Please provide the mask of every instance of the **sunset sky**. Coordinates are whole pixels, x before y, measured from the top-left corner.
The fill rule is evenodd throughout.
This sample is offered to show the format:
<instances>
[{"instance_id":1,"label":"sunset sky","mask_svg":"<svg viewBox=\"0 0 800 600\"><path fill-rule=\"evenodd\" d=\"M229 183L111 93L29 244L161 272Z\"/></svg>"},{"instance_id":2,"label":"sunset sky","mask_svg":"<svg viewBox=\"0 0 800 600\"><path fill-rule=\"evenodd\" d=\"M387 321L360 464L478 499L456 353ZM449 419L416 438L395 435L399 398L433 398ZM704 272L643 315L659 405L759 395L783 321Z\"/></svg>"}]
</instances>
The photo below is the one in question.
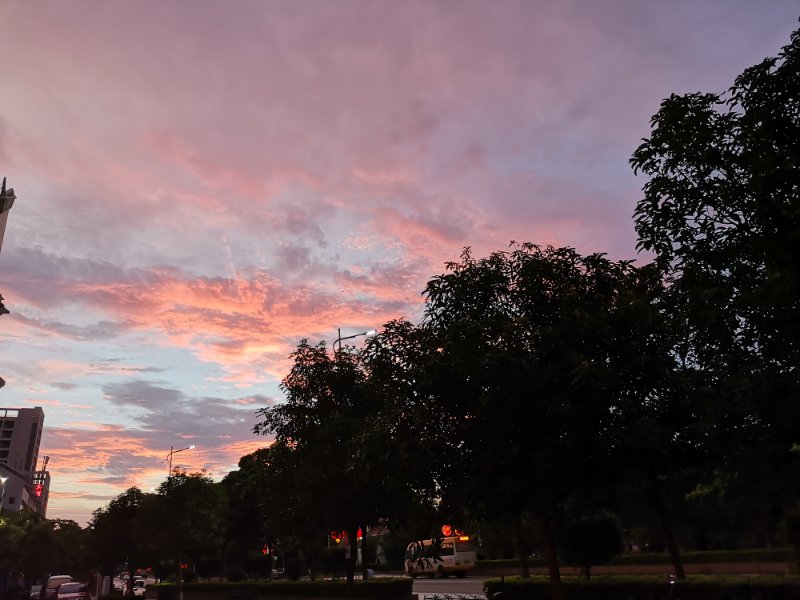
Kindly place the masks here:
<instances>
[{"instance_id":1,"label":"sunset sky","mask_svg":"<svg viewBox=\"0 0 800 600\"><path fill-rule=\"evenodd\" d=\"M52 480L48 517L87 521L92 511L134 484L146 491L165 480L170 447L198 446L175 456L174 464L222 478L242 456L270 442L251 433L257 409L282 400L278 385L289 369L288 355L301 339L332 341L399 317L420 320L424 284L468 245L479 255L506 248L511 240L576 247L580 253L603 251L615 258L637 258L631 215L644 183L627 165L661 100L673 92L724 91L743 69L777 53L798 26L797 0L528 0L524 1L270 0L58 1L1 0L0 5L0 173L17 192L0 257L0 292L12 314L0 317L0 407L43 407L46 421L41 453L49 455Z\"/></svg>"}]
</instances>

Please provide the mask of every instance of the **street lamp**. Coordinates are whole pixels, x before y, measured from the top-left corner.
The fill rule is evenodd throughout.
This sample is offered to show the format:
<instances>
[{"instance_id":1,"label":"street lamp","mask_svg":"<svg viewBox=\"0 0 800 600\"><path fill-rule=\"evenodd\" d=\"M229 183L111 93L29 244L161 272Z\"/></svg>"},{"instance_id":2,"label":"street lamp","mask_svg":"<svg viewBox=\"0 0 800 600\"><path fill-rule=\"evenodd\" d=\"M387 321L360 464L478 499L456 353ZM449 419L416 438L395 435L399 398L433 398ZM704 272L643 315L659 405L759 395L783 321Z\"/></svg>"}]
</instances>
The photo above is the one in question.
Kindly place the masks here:
<instances>
[{"instance_id":1,"label":"street lamp","mask_svg":"<svg viewBox=\"0 0 800 600\"><path fill-rule=\"evenodd\" d=\"M176 450L172 445L168 457L169 466L167 494L167 499L170 511L172 511L172 500L171 496L172 488L172 459L174 454L188 450L195 449L195 444ZM179 593L179 600L183 600L183 575L181 569L180 545L179 544L177 555L176 574Z\"/></svg>"},{"instance_id":2,"label":"street lamp","mask_svg":"<svg viewBox=\"0 0 800 600\"><path fill-rule=\"evenodd\" d=\"M9 478L8 476L0 476L0 484L2 484L2 490L0 493L0 511L4 510L3 509L4 500L6 483Z\"/></svg>"},{"instance_id":3,"label":"street lamp","mask_svg":"<svg viewBox=\"0 0 800 600\"><path fill-rule=\"evenodd\" d=\"M336 353L336 346L338 342L340 352L341 350L341 342L344 340L353 339L362 336L373 336L378 332L375 330L371 330L344 337L341 336L341 329L337 329L338 333L338 337L333 343L333 349Z\"/></svg>"},{"instance_id":4,"label":"street lamp","mask_svg":"<svg viewBox=\"0 0 800 600\"><path fill-rule=\"evenodd\" d=\"M168 457L169 468L168 473L168 477L172 477L172 459L174 454L187 450L196 448L196 445L191 445L184 448L178 449L174 449L171 445L171 448Z\"/></svg>"}]
</instances>

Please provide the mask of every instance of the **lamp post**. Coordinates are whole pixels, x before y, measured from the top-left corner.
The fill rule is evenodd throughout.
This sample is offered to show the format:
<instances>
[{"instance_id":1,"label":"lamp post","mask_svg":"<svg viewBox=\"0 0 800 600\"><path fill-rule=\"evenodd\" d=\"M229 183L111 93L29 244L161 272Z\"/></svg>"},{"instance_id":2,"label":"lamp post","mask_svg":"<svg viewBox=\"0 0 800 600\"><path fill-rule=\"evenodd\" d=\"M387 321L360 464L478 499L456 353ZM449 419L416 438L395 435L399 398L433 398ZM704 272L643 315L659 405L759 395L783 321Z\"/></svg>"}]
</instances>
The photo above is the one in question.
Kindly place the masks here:
<instances>
[{"instance_id":1,"label":"lamp post","mask_svg":"<svg viewBox=\"0 0 800 600\"><path fill-rule=\"evenodd\" d=\"M172 463L173 455L180 452L187 450L193 449L197 446L193 445L192 445L176 450L171 446L170 451L168 457L169 468L168 473L168 477L172 477Z\"/></svg>"},{"instance_id":2,"label":"lamp post","mask_svg":"<svg viewBox=\"0 0 800 600\"><path fill-rule=\"evenodd\" d=\"M176 450L172 445L168 456L169 470L168 475L167 498L170 511L172 510L172 501L171 497L172 487L172 460L174 454L188 450L194 449L196 445L192 445ZM179 600L183 600L183 579L181 566L180 545L179 541L177 556L177 564L176 575L179 594Z\"/></svg>"},{"instance_id":3,"label":"lamp post","mask_svg":"<svg viewBox=\"0 0 800 600\"><path fill-rule=\"evenodd\" d=\"M333 343L334 356L336 354L337 350L336 346L339 346L338 351L341 352L341 342L344 340L352 339L363 336L372 336L376 334L376 330L371 330L343 337L341 335L341 329L337 329L338 337ZM362 560L361 558L362 564L363 579L367 580L367 563L366 559L367 555L366 543L367 544L366 528L365 524L362 531ZM357 557L357 546L358 542L355 538L352 542Z\"/></svg>"},{"instance_id":4,"label":"lamp post","mask_svg":"<svg viewBox=\"0 0 800 600\"><path fill-rule=\"evenodd\" d=\"M10 477L4 476L0 476L0 484L2 484L2 490L0 493L0 511L1 513L3 509L5 492L6 483L9 478Z\"/></svg>"},{"instance_id":5,"label":"lamp post","mask_svg":"<svg viewBox=\"0 0 800 600\"><path fill-rule=\"evenodd\" d=\"M333 349L336 353L336 345L339 344L339 351L341 351L341 342L344 340L353 339L362 336L372 336L376 334L376 330L371 330L343 337L341 335L341 329L337 329L338 335L337 339L333 343Z\"/></svg>"}]
</instances>

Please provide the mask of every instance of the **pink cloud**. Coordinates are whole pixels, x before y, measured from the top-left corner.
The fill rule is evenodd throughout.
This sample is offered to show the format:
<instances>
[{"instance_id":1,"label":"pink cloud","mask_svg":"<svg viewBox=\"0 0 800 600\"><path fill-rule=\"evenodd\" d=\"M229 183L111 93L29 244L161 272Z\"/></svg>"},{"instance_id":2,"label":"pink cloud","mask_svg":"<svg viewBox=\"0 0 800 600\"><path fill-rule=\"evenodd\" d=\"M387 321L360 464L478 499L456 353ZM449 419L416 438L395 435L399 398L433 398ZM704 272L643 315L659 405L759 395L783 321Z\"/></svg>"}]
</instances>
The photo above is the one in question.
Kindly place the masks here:
<instances>
[{"instance_id":1,"label":"pink cloud","mask_svg":"<svg viewBox=\"0 0 800 600\"><path fill-rule=\"evenodd\" d=\"M180 464L220 472L263 441L250 435L251 408L279 396L276 384L289 370L288 355L301 338L332 340L337 328L363 330L401 316L419 317L423 285L468 245L480 256L507 246L510 240L577 247L583 253L604 251L619 259L636 255L631 217L642 184L626 164L662 98L674 91L722 91L742 69L777 51L796 24L796 6L780 1L769 10L738 0L721 13L716 5L680 0L669 3L511 0L489 7L485 0L319 3L240 1L236 10L205 0L153 4L144 11L135 3L40 3L6 0L0 10L8 58L0 71L0 157L18 194L0 258L0 288L12 313L1 318L8 355L5 395L13 404L36 402L49 409L47 442L57 483L51 509L63 515L85 514L125 486L164 478L164 451L177 439L201 439L216 424L224 434ZM168 398L181 408L160 421L152 410L153 401ZM127 421L124 428L103 422L108 414ZM97 425L83 413L96 402Z\"/></svg>"}]
</instances>

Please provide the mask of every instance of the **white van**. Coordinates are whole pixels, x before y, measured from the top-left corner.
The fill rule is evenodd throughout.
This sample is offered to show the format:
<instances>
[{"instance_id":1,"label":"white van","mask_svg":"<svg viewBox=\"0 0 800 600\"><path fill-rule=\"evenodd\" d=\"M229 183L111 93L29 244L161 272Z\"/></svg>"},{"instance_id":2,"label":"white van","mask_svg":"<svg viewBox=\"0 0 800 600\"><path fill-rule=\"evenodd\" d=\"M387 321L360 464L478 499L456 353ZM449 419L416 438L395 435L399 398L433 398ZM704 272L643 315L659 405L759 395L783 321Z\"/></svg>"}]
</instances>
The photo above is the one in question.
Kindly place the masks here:
<instances>
[{"instance_id":1,"label":"white van","mask_svg":"<svg viewBox=\"0 0 800 600\"><path fill-rule=\"evenodd\" d=\"M429 576L446 577L451 573L459 577L464 577L468 571L475 568L477 560L476 544L468 535L441 537L441 544L437 550L436 545L439 540L424 540L420 542L413 542L408 545L404 565L405 572L413 578L424 573Z\"/></svg>"},{"instance_id":2,"label":"white van","mask_svg":"<svg viewBox=\"0 0 800 600\"><path fill-rule=\"evenodd\" d=\"M73 578L68 575L55 575L49 577L44 587L44 591L40 594L41 600L55 600L57 597L57 591L61 584L73 582Z\"/></svg>"}]
</instances>

